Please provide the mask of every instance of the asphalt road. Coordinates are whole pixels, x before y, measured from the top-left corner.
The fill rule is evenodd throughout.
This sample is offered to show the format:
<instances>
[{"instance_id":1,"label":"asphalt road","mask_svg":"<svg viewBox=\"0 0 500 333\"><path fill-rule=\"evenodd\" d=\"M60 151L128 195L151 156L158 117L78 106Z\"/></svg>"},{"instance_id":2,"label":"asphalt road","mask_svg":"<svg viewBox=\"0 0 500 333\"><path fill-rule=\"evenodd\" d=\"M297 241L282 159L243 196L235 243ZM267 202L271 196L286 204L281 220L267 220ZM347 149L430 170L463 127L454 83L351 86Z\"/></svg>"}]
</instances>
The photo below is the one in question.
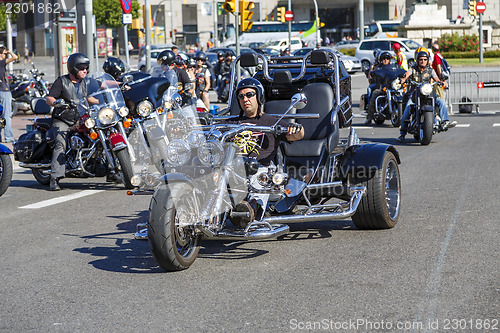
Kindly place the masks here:
<instances>
[{"instance_id":1,"label":"asphalt road","mask_svg":"<svg viewBox=\"0 0 500 333\"><path fill-rule=\"evenodd\" d=\"M127 196L122 186L106 183L101 179L64 179L61 183L63 191L51 192L37 183L29 171L16 167L11 187L0 199L0 264L0 332L125 332L140 331L161 332L286 332L301 331L406 332L461 332L498 330L500 281L498 239L499 174L500 108L475 114L451 116L459 123L458 127L436 135L429 146L424 147L411 141L404 145L396 144L397 130L389 125L364 127L362 115L356 109L355 128L362 141L394 144L400 153L403 198L401 216L395 229L380 231L358 231L349 219L344 221L292 224L292 233L277 240L250 242L204 241L198 258L190 269L181 272L167 273L159 268L152 257L147 242L133 239L136 224L147 220L149 196ZM361 78L353 80L353 98L363 90ZM19 115L17 132L23 127Z\"/></svg>"}]
</instances>

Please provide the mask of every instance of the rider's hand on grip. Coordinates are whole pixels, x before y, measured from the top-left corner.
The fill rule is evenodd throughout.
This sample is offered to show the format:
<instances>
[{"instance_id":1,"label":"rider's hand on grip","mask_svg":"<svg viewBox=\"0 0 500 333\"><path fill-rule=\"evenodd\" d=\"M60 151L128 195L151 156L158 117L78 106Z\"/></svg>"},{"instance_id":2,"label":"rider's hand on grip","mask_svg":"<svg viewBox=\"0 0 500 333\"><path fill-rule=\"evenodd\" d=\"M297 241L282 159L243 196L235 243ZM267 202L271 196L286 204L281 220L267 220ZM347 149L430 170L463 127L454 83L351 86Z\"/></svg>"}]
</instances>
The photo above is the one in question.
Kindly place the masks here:
<instances>
[{"instance_id":1,"label":"rider's hand on grip","mask_svg":"<svg viewBox=\"0 0 500 333\"><path fill-rule=\"evenodd\" d=\"M297 123L289 123L287 126L287 134L292 135L300 132L302 128L302 125Z\"/></svg>"}]
</instances>

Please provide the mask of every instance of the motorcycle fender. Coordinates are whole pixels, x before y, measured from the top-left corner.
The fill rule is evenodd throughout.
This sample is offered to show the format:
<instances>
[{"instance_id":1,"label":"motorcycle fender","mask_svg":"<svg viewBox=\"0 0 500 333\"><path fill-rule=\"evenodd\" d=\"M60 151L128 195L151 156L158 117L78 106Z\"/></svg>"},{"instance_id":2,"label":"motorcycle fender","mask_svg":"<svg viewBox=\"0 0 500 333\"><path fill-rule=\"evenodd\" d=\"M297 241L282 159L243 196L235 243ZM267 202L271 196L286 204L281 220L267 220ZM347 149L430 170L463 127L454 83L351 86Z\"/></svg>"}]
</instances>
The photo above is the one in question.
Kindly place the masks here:
<instances>
[{"instance_id":1,"label":"motorcycle fender","mask_svg":"<svg viewBox=\"0 0 500 333\"><path fill-rule=\"evenodd\" d=\"M0 153L3 154L12 154L12 152L7 146L0 144Z\"/></svg>"},{"instance_id":2,"label":"motorcycle fender","mask_svg":"<svg viewBox=\"0 0 500 333\"><path fill-rule=\"evenodd\" d=\"M431 105L423 105L421 108L422 111L427 112L433 112L434 110L433 106Z\"/></svg>"},{"instance_id":3,"label":"motorcycle fender","mask_svg":"<svg viewBox=\"0 0 500 333\"><path fill-rule=\"evenodd\" d=\"M182 182L187 183L194 188L196 187L196 186L192 180L188 178L184 175L179 173L169 173L164 175L160 178L160 182L166 184L166 185L175 183L179 183Z\"/></svg>"},{"instance_id":4,"label":"motorcycle fender","mask_svg":"<svg viewBox=\"0 0 500 333\"><path fill-rule=\"evenodd\" d=\"M395 147L391 145L379 144L364 144L349 147L341 158L339 171L341 179L346 179L349 175L356 179L371 179L375 174L375 172L381 169L386 150L392 152L395 156L399 165L401 163L399 154Z\"/></svg>"},{"instance_id":5,"label":"motorcycle fender","mask_svg":"<svg viewBox=\"0 0 500 333\"><path fill-rule=\"evenodd\" d=\"M125 140L121 134L116 132L115 133L111 133L108 138L110 142L112 150L114 151L126 148L127 145Z\"/></svg>"}]
</instances>

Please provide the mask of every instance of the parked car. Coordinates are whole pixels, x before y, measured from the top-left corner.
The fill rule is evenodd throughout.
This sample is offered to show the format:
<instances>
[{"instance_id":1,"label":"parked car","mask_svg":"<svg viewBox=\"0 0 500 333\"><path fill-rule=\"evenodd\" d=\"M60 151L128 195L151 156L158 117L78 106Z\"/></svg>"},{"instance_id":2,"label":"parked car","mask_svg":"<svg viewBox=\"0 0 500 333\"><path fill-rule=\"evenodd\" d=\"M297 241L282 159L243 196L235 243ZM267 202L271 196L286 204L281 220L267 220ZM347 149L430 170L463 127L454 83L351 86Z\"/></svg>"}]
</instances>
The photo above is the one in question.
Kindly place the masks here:
<instances>
[{"instance_id":1,"label":"parked car","mask_svg":"<svg viewBox=\"0 0 500 333\"><path fill-rule=\"evenodd\" d=\"M165 50L171 50L171 48L166 48L164 49L152 49L151 52L151 66L155 65L158 54ZM146 72L146 56L145 54L139 58L138 69L143 72ZM179 52L179 57L180 55L183 60L188 60L188 56L185 53L181 52Z\"/></svg>"},{"instance_id":2,"label":"parked car","mask_svg":"<svg viewBox=\"0 0 500 333\"><path fill-rule=\"evenodd\" d=\"M344 40L346 41L341 41L333 45L333 49L334 48L338 50L344 49L357 48L359 44L359 40Z\"/></svg>"},{"instance_id":3,"label":"parked car","mask_svg":"<svg viewBox=\"0 0 500 333\"><path fill-rule=\"evenodd\" d=\"M151 50L160 49L172 49L172 47L177 46L173 44L153 44L150 46ZM144 56L145 52L145 46L141 46L139 50L139 58L141 58Z\"/></svg>"},{"instance_id":4,"label":"parked car","mask_svg":"<svg viewBox=\"0 0 500 333\"><path fill-rule=\"evenodd\" d=\"M322 49L336 53L339 56L345 67L348 72L349 73L353 73L357 71L361 71L361 64L359 60L355 57L347 55L346 55L335 49L330 47L323 47L319 49ZM303 48L293 52L292 55L295 56L304 56L311 51L315 49L316 48L309 47L305 47Z\"/></svg>"},{"instance_id":5,"label":"parked car","mask_svg":"<svg viewBox=\"0 0 500 333\"><path fill-rule=\"evenodd\" d=\"M363 71L368 70L371 65L374 61L373 50L378 48L382 51L388 51L392 52L392 45L397 42L401 45L401 49L405 54L407 58L408 63L409 67L415 63L414 56L415 50L420 47L423 47L420 44L410 39L404 38L377 38L375 39L371 39L363 40L356 49L355 53L355 57L361 61L361 66Z\"/></svg>"}]
</instances>

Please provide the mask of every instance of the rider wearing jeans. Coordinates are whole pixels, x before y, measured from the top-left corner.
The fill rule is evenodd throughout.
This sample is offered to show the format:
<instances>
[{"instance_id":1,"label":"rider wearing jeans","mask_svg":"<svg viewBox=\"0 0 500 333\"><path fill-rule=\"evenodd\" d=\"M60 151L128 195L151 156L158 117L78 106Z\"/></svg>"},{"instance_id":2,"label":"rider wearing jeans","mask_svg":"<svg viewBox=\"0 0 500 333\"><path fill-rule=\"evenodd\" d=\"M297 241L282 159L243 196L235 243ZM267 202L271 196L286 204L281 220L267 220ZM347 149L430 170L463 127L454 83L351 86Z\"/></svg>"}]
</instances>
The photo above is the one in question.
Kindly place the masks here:
<instances>
[{"instance_id":1,"label":"rider wearing jeans","mask_svg":"<svg viewBox=\"0 0 500 333\"><path fill-rule=\"evenodd\" d=\"M401 81L404 81L410 77L414 82L426 82L431 83L434 81L441 82L436 73L429 65L429 53L422 51L417 54L417 63L407 72L405 78ZM410 107L415 104L411 98L407 102L401 121L400 135L397 140L399 142L404 142L408 127L408 121L410 117ZM439 109L440 115L442 122L441 126L443 129L455 127L456 121L451 122L450 124L445 101L440 98L436 98L435 102Z\"/></svg>"},{"instance_id":2,"label":"rider wearing jeans","mask_svg":"<svg viewBox=\"0 0 500 333\"><path fill-rule=\"evenodd\" d=\"M9 83L7 79L7 74L6 65L18 59L18 57L11 51L7 49L3 43L0 43L0 104L3 108L3 113L2 117L5 119L5 123L4 136L5 134L4 142L12 142L14 139L13 133L11 128L12 108L12 95L10 91Z\"/></svg>"}]
</instances>

